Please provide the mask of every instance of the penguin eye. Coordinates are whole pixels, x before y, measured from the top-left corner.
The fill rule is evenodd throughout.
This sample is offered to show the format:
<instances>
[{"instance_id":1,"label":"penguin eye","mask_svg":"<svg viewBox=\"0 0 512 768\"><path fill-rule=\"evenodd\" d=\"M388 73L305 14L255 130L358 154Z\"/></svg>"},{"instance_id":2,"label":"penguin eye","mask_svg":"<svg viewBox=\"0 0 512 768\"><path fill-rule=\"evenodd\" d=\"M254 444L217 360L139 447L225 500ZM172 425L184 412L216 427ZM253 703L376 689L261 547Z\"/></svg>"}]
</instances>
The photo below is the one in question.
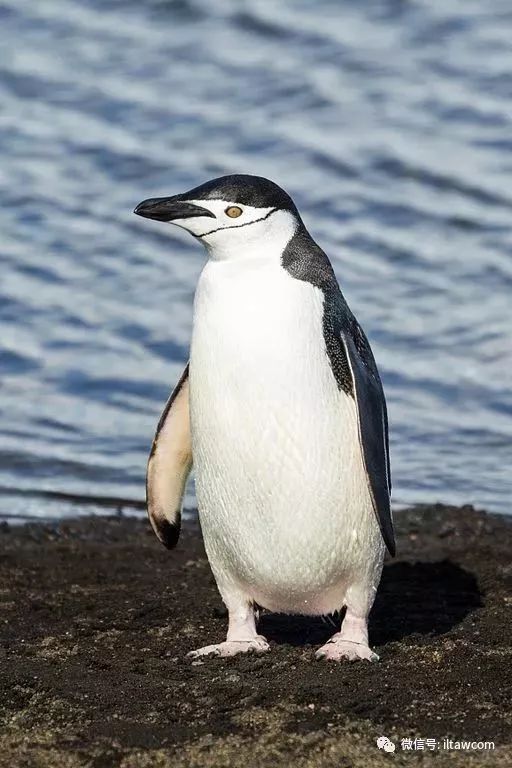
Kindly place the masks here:
<instances>
[{"instance_id":1,"label":"penguin eye","mask_svg":"<svg viewBox=\"0 0 512 768\"><path fill-rule=\"evenodd\" d=\"M225 209L225 211L226 215L232 218L236 218L240 216L243 212L241 208L237 206L229 206L229 207Z\"/></svg>"}]
</instances>

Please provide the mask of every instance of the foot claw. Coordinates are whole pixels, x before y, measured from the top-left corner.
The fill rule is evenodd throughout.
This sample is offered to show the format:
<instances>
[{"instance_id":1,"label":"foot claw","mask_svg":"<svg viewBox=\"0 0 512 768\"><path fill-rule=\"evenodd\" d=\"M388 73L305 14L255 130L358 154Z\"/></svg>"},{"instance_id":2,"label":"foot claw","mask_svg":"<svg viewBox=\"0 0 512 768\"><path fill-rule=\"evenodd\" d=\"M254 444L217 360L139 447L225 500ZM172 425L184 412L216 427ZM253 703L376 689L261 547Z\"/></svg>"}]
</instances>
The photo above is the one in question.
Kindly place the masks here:
<instances>
[{"instance_id":1,"label":"foot claw","mask_svg":"<svg viewBox=\"0 0 512 768\"><path fill-rule=\"evenodd\" d=\"M187 654L187 658L194 659L200 658L204 656L231 657L241 653L251 653L260 654L270 651L270 647L265 638L260 635L250 640L231 640L203 647L192 651Z\"/></svg>"},{"instance_id":2,"label":"foot claw","mask_svg":"<svg viewBox=\"0 0 512 768\"><path fill-rule=\"evenodd\" d=\"M366 660L374 662L379 660L379 656L365 644L341 639L333 639L329 641L316 652L315 658L320 660L339 661L346 659L351 661L360 660Z\"/></svg>"}]
</instances>

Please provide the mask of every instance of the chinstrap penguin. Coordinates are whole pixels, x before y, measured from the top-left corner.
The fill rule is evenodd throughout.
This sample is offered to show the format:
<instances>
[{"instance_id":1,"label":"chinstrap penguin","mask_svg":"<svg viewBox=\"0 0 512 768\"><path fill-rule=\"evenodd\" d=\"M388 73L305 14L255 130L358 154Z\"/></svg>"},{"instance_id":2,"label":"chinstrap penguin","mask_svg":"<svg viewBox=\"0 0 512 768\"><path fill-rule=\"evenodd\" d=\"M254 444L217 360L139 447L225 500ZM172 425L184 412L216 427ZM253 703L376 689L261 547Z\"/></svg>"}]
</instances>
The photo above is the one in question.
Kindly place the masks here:
<instances>
[{"instance_id":1,"label":"chinstrap penguin","mask_svg":"<svg viewBox=\"0 0 512 768\"><path fill-rule=\"evenodd\" d=\"M317 658L378 660L368 643L368 617L381 576L385 547L394 555L395 547L390 502L391 491L386 403L377 368L368 341L344 299L328 257L310 236L290 195L268 179L246 175L230 175L210 181L182 195L144 200L134 209L137 215L182 226L205 245L209 258L201 274L195 296L190 359L160 418L148 463L147 496L149 517L158 538L170 549L178 542L182 499L189 471L194 463L199 514L207 556L230 618L226 641L190 652L193 657L269 651L267 640L256 632L255 605L281 613L323 615L347 608L340 630L316 653Z\"/></svg>"}]
</instances>

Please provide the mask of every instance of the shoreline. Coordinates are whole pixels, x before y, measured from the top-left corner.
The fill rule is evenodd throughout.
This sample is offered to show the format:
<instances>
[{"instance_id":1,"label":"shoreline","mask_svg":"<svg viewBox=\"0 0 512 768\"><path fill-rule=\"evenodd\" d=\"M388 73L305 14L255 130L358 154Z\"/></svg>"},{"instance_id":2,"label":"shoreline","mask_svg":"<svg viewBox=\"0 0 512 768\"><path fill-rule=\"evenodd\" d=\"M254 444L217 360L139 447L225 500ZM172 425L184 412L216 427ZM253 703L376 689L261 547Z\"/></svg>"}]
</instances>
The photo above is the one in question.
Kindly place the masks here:
<instances>
[{"instance_id":1,"label":"shoreline","mask_svg":"<svg viewBox=\"0 0 512 768\"><path fill-rule=\"evenodd\" d=\"M177 549L169 553L159 544L146 521L124 516L65 519L58 522L0 526L0 719L0 766L124 768L238 766L360 767L411 764L410 752L402 751L401 738L437 740L439 747L422 749L422 765L444 760L455 766L506 766L512 757L510 633L512 521L505 516L440 505L425 505L395 512L398 557L388 560L370 622L370 641L381 657L379 664L315 662L314 650L336 630L322 619L263 614L260 627L273 648L268 655L191 662L184 657L190 649L222 638L226 628L226 613L215 587L196 522L186 521ZM443 740L494 741L494 750L444 750ZM384 734L398 745L393 757L376 749L376 738Z\"/></svg>"}]
</instances>

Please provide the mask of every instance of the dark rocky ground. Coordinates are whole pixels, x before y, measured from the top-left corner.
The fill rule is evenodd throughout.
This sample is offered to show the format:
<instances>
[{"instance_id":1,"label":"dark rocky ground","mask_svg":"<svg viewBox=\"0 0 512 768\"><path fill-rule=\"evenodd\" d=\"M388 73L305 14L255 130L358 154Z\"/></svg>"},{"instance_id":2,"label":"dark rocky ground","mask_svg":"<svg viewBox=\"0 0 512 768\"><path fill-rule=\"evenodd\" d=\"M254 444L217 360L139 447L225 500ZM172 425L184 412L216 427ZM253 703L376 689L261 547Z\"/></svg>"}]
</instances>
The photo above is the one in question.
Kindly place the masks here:
<instances>
[{"instance_id":1,"label":"dark rocky ground","mask_svg":"<svg viewBox=\"0 0 512 768\"><path fill-rule=\"evenodd\" d=\"M510 607L512 522L472 510L435 506L397 513L399 557L387 563L371 622L371 638L381 657L380 664L315 662L312 652L334 630L323 621L266 615L260 629L271 640L272 652L264 656L190 663L186 651L223 637L226 621L196 527L190 524L173 554L163 550L145 522L119 518L100 518L0 529L0 767L69 768L149 768L217 766L253 768L271 766L362 768L387 765L512 766ZM382 733L399 742L400 738L494 740L495 751L421 751L386 754L376 749L375 740Z\"/></svg>"}]
</instances>

